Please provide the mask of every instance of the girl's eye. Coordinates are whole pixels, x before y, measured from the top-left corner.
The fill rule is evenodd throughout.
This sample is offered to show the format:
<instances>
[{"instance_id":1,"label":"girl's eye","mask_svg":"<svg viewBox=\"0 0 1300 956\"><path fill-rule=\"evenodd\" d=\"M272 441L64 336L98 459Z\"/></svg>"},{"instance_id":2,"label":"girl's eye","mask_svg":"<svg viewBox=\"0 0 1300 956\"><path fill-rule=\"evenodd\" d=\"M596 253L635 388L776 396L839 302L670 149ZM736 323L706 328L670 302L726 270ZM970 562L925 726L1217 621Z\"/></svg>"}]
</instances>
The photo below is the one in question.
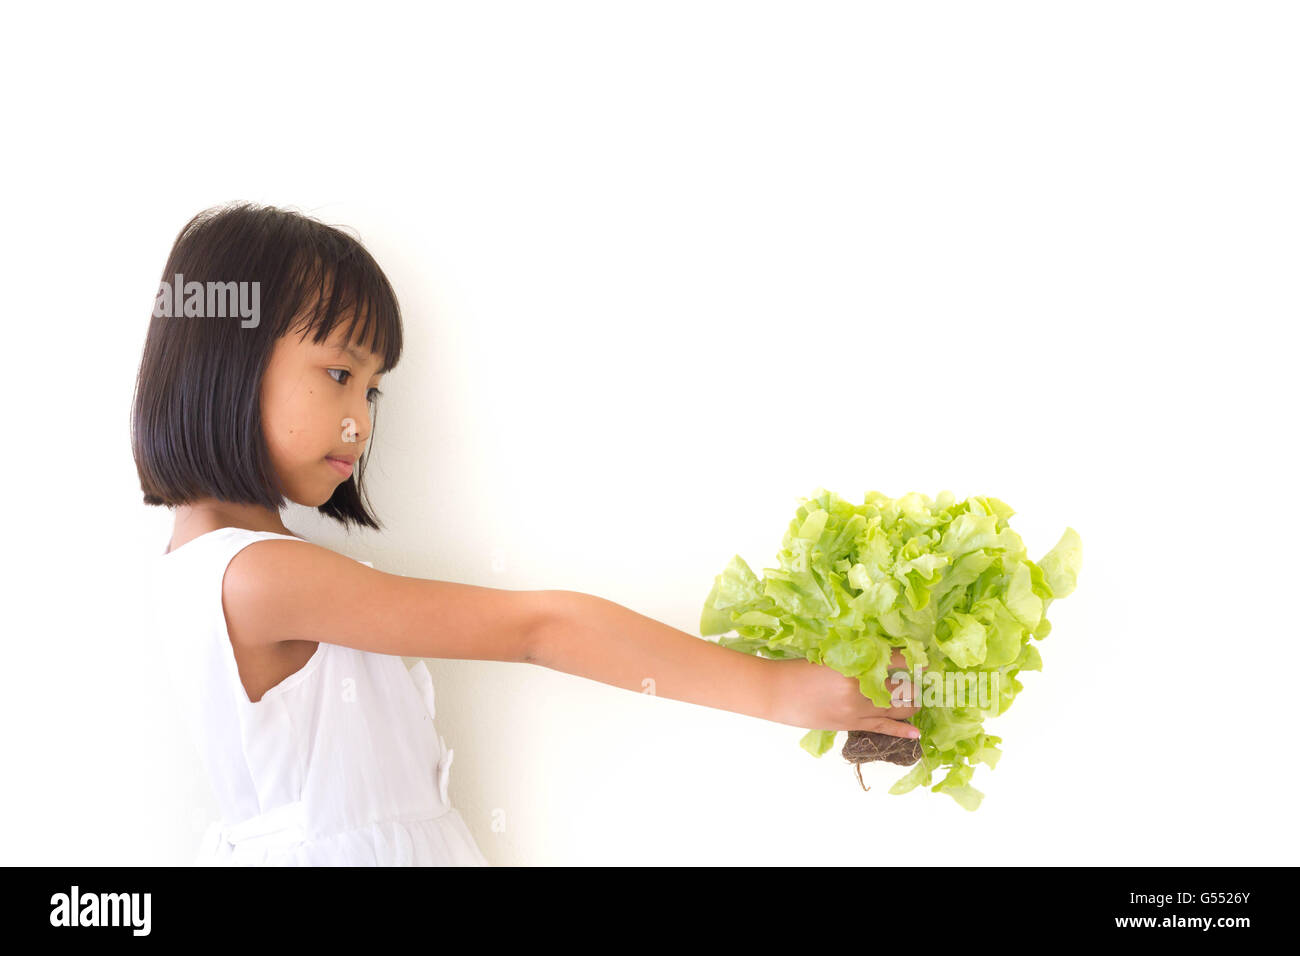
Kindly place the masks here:
<instances>
[{"instance_id":1,"label":"girl's eye","mask_svg":"<svg viewBox=\"0 0 1300 956\"><path fill-rule=\"evenodd\" d=\"M366 396L369 403L375 403L383 393L379 388L371 388ZM335 372L350 379L351 374L349 370L343 369L331 369L326 370L332 377ZM346 385L346 378L342 380L335 378L334 380L341 385Z\"/></svg>"}]
</instances>

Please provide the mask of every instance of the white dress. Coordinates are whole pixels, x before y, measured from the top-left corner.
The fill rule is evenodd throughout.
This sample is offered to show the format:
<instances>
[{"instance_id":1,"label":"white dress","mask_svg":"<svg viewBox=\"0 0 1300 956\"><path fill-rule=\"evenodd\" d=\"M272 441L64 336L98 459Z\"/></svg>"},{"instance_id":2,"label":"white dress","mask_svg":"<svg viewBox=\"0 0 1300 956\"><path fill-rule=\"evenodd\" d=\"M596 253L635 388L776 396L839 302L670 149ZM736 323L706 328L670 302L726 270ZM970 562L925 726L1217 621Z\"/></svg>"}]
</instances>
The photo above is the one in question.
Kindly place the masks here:
<instances>
[{"instance_id":1,"label":"white dress","mask_svg":"<svg viewBox=\"0 0 1300 956\"><path fill-rule=\"evenodd\" d=\"M446 748L434 725L435 699L430 673L422 660L408 670L402 658L321 642L308 662L252 703L240 679L226 625L221 592L226 567L237 552L257 541L294 536L228 527L203 534L156 560L152 592L158 638L164 647L175 688L209 776L223 818L209 825L194 865L373 866L488 866L461 816L448 802L447 786L453 751Z\"/></svg>"}]
</instances>

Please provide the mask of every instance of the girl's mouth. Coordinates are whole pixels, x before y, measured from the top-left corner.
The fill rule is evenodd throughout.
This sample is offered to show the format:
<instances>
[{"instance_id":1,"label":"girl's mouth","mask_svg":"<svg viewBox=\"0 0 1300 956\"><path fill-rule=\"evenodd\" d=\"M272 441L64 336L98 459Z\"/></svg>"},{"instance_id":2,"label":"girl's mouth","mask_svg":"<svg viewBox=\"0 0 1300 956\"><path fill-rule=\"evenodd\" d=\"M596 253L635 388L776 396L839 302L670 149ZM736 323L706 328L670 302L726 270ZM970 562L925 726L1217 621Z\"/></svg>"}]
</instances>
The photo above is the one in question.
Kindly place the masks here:
<instances>
[{"instance_id":1,"label":"girl's mouth","mask_svg":"<svg viewBox=\"0 0 1300 956\"><path fill-rule=\"evenodd\" d=\"M351 463L337 459L327 457L325 460L330 464L344 477L349 477L352 475L353 467Z\"/></svg>"}]
</instances>

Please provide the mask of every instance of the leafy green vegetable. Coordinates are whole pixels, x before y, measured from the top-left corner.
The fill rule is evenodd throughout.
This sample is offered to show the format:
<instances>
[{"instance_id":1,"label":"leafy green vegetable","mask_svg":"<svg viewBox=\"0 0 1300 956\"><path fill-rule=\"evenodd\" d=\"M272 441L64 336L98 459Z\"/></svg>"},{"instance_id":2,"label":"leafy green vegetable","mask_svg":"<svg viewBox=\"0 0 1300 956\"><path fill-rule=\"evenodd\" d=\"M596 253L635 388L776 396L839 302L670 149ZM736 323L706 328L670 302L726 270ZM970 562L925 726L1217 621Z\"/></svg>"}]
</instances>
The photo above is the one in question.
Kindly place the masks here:
<instances>
[{"instance_id":1,"label":"leafy green vegetable","mask_svg":"<svg viewBox=\"0 0 1300 956\"><path fill-rule=\"evenodd\" d=\"M722 646L774 659L807 659L858 679L861 692L878 706L889 706L890 657L898 647L913 676L922 672L920 710L912 721L920 730L921 760L889 790L897 795L931 783L935 770L949 770L930 790L947 793L967 810L975 810L984 796L970 784L976 762L996 767L1001 739L983 731L983 719L1005 713L1023 686L1015 677L1021 670L1041 670L1042 660L1031 640L1040 641L1052 630L1045 614L1052 601L1073 593L1081 565L1081 538L1071 527L1039 562L1029 560L1022 540L1007 521L1016 512L995 497L971 497L960 503L946 490L935 499L913 492L895 500L873 490L858 507L823 489L802 500L779 551L779 568L765 569L761 580L738 554L716 578L701 615L701 636L737 633L717 639ZM834 745L836 731L810 730L799 744L819 757Z\"/></svg>"}]
</instances>

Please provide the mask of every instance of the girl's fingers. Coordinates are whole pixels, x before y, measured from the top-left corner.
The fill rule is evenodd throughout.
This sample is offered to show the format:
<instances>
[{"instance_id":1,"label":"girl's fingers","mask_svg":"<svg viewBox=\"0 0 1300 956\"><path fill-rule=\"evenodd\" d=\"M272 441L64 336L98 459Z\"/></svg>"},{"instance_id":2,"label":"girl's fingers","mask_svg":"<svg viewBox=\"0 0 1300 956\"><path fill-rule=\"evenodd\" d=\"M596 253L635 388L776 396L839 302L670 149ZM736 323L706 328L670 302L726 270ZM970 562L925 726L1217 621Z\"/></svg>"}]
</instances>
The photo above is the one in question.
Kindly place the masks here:
<instances>
[{"instance_id":1,"label":"girl's fingers","mask_svg":"<svg viewBox=\"0 0 1300 956\"><path fill-rule=\"evenodd\" d=\"M921 705L920 694L916 692L915 687L909 682L901 682L890 688L890 702L889 709L891 716L896 714L902 717L909 717L916 713Z\"/></svg>"},{"instance_id":2,"label":"girl's fingers","mask_svg":"<svg viewBox=\"0 0 1300 956\"><path fill-rule=\"evenodd\" d=\"M913 705L892 705L885 709L877 708L877 715L884 714L878 718L894 722L908 719L920 712L920 707Z\"/></svg>"},{"instance_id":3,"label":"girl's fingers","mask_svg":"<svg viewBox=\"0 0 1300 956\"><path fill-rule=\"evenodd\" d=\"M909 701L917 699L920 695L916 692L917 688L912 682L906 679L900 679L889 682L887 686L890 693L891 699Z\"/></svg>"},{"instance_id":4,"label":"girl's fingers","mask_svg":"<svg viewBox=\"0 0 1300 956\"><path fill-rule=\"evenodd\" d=\"M898 737L907 737L911 736L910 732L915 729L912 725L903 721L880 717L882 718L869 718L860 729Z\"/></svg>"}]
</instances>

